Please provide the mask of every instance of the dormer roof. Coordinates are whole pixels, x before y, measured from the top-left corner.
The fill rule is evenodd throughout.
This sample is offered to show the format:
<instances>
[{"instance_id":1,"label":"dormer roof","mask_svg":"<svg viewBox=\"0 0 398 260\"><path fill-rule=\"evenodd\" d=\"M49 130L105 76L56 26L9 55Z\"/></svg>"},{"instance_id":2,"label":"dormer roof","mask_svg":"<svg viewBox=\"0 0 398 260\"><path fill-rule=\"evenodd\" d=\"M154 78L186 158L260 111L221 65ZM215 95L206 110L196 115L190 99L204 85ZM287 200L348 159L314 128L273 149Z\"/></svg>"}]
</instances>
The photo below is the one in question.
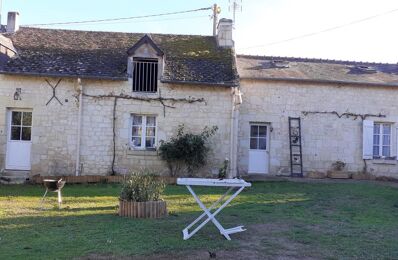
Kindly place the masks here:
<instances>
[{"instance_id":1,"label":"dormer roof","mask_svg":"<svg viewBox=\"0 0 398 260\"><path fill-rule=\"evenodd\" d=\"M129 56L133 56L137 49L146 44L150 45L157 54L159 56L163 56L164 54L164 53L154 42L148 34L146 34L137 42L129 49L128 49L127 53Z\"/></svg>"}]
</instances>

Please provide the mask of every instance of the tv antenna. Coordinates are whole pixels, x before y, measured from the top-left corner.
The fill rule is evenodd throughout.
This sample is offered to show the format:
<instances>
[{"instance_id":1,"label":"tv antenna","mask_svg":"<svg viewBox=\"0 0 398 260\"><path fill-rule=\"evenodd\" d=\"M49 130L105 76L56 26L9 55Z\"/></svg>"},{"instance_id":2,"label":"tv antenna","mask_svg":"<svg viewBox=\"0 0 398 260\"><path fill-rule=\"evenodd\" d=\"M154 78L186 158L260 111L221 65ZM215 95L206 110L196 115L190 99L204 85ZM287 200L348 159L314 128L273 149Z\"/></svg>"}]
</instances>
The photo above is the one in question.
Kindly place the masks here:
<instances>
[{"instance_id":1,"label":"tv antenna","mask_svg":"<svg viewBox=\"0 0 398 260\"><path fill-rule=\"evenodd\" d=\"M229 11L232 11L233 13L233 22L235 25L236 17L236 12L240 10L242 13L242 0L229 0Z\"/></svg>"}]
</instances>

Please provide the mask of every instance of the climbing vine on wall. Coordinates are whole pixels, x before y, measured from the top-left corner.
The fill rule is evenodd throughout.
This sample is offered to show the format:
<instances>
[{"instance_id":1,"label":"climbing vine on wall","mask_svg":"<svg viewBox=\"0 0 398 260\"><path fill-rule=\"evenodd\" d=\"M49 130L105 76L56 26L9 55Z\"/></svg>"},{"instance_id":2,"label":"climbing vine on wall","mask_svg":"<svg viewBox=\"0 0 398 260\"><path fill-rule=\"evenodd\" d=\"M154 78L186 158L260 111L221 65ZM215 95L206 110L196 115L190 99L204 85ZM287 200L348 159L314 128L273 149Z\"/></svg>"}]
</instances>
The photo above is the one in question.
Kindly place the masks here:
<instances>
[{"instance_id":1,"label":"climbing vine on wall","mask_svg":"<svg viewBox=\"0 0 398 260\"><path fill-rule=\"evenodd\" d=\"M122 93L118 94L111 93L103 95L97 95L82 93L82 97L83 96L95 99L113 99L113 118L112 122L113 122L112 128L113 132L113 148L112 163L111 167L112 175L116 174L115 168L116 150L116 116L117 102L119 99L132 100L142 101L151 103L155 102L159 103L163 106L163 110L164 118L166 115L166 108L176 109L175 104L178 103L184 103L188 104L197 103L206 103L205 98L196 98L192 97L184 98L180 98L162 97L160 93L157 97L133 96L127 95ZM79 96L80 92L79 90L76 98Z\"/></svg>"},{"instance_id":2,"label":"climbing vine on wall","mask_svg":"<svg viewBox=\"0 0 398 260\"><path fill-rule=\"evenodd\" d=\"M339 113L335 111L302 111L303 115L306 116L312 114L328 114L335 115L339 118L344 118L342 117L348 118L352 118L355 120L358 118L364 120L369 117L375 117L384 118L387 116L380 113L378 114L361 114L353 113L349 112Z\"/></svg>"}]
</instances>

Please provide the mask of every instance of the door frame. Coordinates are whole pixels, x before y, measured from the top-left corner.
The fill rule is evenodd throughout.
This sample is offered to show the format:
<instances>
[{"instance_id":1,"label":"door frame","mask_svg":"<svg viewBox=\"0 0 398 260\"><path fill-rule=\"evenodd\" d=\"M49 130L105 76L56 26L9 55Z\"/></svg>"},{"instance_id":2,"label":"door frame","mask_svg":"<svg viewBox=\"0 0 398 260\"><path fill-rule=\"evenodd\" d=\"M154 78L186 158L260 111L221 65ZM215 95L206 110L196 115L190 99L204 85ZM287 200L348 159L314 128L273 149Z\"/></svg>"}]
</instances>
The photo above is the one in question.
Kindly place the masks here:
<instances>
[{"instance_id":1,"label":"door frame","mask_svg":"<svg viewBox=\"0 0 398 260\"><path fill-rule=\"evenodd\" d=\"M250 143L251 135L250 130L252 125L262 126L266 126L267 128L266 148L265 153L268 160L268 162L266 166L265 173L261 173L251 172L249 170L250 165L250 160L249 158L248 167L248 174L254 174L265 175L269 174L270 164L270 139L271 127L271 123L269 122L257 122L252 121L254 122L249 122L249 139L248 137L249 147L248 152L250 157L250 152L251 150L256 151L259 149L250 149Z\"/></svg>"},{"instance_id":2,"label":"door frame","mask_svg":"<svg viewBox=\"0 0 398 260\"><path fill-rule=\"evenodd\" d=\"M29 108L21 108L10 107L6 108L6 137L6 145L5 160L5 164L4 162L5 169L12 170L28 171L31 170L31 153L32 149L31 148L33 134L32 136L33 128L33 109ZM22 142L30 143L30 153L29 166L27 167L21 167L17 169L15 167L11 167L8 165L9 151L9 142L12 142L11 137L11 127L12 113L13 111L24 112L30 112L32 113L31 132L31 140L29 141L24 141Z\"/></svg>"}]
</instances>

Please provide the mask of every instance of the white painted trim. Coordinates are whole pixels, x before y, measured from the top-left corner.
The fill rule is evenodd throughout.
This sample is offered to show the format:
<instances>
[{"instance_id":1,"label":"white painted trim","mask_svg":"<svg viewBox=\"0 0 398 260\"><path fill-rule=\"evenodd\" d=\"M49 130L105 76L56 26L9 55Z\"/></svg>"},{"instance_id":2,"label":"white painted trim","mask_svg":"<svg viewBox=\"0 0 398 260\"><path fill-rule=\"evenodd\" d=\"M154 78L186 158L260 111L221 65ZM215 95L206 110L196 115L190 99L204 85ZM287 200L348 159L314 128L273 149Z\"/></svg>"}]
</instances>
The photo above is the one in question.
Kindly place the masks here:
<instances>
[{"instance_id":1,"label":"white painted trim","mask_svg":"<svg viewBox=\"0 0 398 260\"><path fill-rule=\"evenodd\" d=\"M387 146L388 145L383 145L384 141L384 133L383 135L384 126L387 125L390 127L390 140L388 147L389 145L389 151L390 157L394 155L392 153L392 149L393 139L392 141L393 135L393 125L392 123L380 122L374 122L374 125L379 125L379 130L378 134L379 138L379 157L383 159L383 158L387 157L382 155L383 151L383 146ZM374 147L374 142L373 145Z\"/></svg>"},{"instance_id":2,"label":"white painted trim","mask_svg":"<svg viewBox=\"0 0 398 260\"><path fill-rule=\"evenodd\" d=\"M33 136L33 124L34 122L33 109L25 108L7 108L6 115L6 126L7 132L6 137L7 135L6 146L5 165L5 169L12 170L27 170L27 171L31 170L31 148ZM31 128L31 139L28 141L23 141L21 140L17 141L11 140L11 120L12 113L13 111L20 112L31 112L32 114L32 120L30 128ZM29 166L27 167L16 166L12 166L8 164L10 154L9 153L9 143L13 143L14 142L18 142L29 143L30 145L30 155Z\"/></svg>"},{"instance_id":3,"label":"white painted trim","mask_svg":"<svg viewBox=\"0 0 398 260\"><path fill-rule=\"evenodd\" d=\"M154 114L142 114L132 113L130 114L129 135L129 145L132 150L142 151L155 149L156 150L158 146L158 115ZM141 141L141 145L140 147L132 145L132 139L133 135L132 134L133 120L133 116L141 116L142 118L142 125L141 123L142 130ZM145 147L146 135L146 127L147 117L154 117L155 119L155 142L154 140L155 147L151 148L147 147Z\"/></svg>"}]
</instances>

